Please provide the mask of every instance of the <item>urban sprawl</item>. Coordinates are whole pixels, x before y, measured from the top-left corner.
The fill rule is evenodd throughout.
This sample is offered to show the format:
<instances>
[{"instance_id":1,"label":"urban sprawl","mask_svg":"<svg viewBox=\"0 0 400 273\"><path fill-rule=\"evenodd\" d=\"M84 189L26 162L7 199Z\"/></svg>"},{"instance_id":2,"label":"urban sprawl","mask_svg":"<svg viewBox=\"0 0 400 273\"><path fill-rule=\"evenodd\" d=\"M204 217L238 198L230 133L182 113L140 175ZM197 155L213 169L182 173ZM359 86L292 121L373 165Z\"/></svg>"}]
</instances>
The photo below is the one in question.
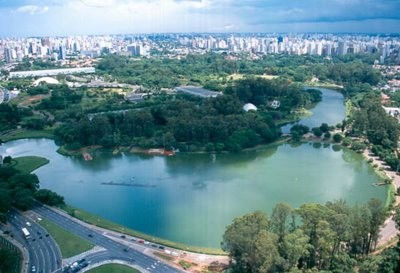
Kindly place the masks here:
<instances>
[{"instance_id":1,"label":"urban sprawl","mask_svg":"<svg viewBox=\"0 0 400 273\"><path fill-rule=\"evenodd\" d=\"M203 53L209 51L235 53L248 53L254 57L266 54L286 54L299 55L308 54L328 57L362 53L367 54L379 53L379 62L384 63L389 57L399 62L398 55L400 47L400 37L396 36L319 34L150 34L144 35L85 36L63 37L4 38L0 40L0 59L8 63L21 61L25 58L60 60L98 57L103 53L114 53L122 55L143 56L149 56L157 53L172 57L176 57L193 53Z\"/></svg>"}]
</instances>

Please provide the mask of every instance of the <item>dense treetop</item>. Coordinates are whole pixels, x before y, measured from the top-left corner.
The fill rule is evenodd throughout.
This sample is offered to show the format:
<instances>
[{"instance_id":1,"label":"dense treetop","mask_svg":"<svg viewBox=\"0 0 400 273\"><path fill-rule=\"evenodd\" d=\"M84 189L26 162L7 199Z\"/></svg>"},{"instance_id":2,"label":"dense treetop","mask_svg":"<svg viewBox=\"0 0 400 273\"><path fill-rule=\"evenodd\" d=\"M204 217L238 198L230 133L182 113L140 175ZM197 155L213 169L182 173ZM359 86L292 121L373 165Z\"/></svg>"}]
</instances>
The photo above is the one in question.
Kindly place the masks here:
<instances>
[{"instance_id":1,"label":"dense treetop","mask_svg":"<svg viewBox=\"0 0 400 273\"><path fill-rule=\"evenodd\" d=\"M356 268L361 272L378 273L382 272L393 273L400 269L400 245L386 251L379 256L368 256L375 248L378 237L379 228L386 218L386 211L381 201L372 198L367 204L363 205L348 206L344 201L337 201L329 202L324 205L311 203L302 205L296 210L285 204L277 204L269 220L263 212L254 212L235 219L232 224L227 227L221 245L233 259L232 268L233 272L249 273L288 272L356 272Z\"/></svg>"}]
</instances>

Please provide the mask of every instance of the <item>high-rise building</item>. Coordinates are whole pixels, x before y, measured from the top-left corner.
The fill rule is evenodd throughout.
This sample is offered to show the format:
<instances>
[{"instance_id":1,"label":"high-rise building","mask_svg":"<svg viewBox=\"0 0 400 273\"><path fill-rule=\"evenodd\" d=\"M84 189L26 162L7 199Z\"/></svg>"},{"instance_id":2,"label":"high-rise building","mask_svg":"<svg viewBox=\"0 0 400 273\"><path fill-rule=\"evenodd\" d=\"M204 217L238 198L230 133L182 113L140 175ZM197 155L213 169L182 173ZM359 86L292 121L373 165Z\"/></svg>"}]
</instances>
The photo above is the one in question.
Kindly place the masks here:
<instances>
[{"instance_id":1,"label":"high-rise building","mask_svg":"<svg viewBox=\"0 0 400 273\"><path fill-rule=\"evenodd\" d=\"M347 54L347 46L345 41L340 41L338 44L338 52L337 50L338 55L342 55L340 56Z\"/></svg>"},{"instance_id":2,"label":"high-rise building","mask_svg":"<svg viewBox=\"0 0 400 273\"><path fill-rule=\"evenodd\" d=\"M58 57L61 61L62 60L66 59L66 50L65 46L60 46L59 48L59 52Z\"/></svg>"},{"instance_id":3,"label":"high-rise building","mask_svg":"<svg viewBox=\"0 0 400 273\"><path fill-rule=\"evenodd\" d=\"M10 63L12 60L12 54L10 49L6 47L4 50L4 52L5 62Z\"/></svg>"},{"instance_id":4,"label":"high-rise building","mask_svg":"<svg viewBox=\"0 0 400 273\"><path fill-rule=\"evenodd\" d=\"M41 39L41 45L44 46L50 47L50 39L48 37L44 37L42 38Z\"/></svg>"}]
</instances>

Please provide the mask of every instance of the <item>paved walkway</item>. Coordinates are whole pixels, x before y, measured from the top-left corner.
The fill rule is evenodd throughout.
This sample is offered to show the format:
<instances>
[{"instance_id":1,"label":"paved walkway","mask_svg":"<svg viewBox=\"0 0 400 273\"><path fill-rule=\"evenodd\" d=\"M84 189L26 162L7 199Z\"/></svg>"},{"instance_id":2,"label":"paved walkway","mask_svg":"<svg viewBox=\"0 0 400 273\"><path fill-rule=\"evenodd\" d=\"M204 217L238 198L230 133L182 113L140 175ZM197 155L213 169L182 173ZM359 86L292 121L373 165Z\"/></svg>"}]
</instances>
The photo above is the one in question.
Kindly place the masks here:
<instances>
[{"instance_id":1,"label":"paved walkway","mask_svg":"<svg viewBox=\"0 0 400 273\"><path fill-rule=\"evenodd\" d=\"M366 149L363 154L367 159L371 159L373 160L371 164L376 165L391 179L396 191L400 186L400 176L394 171L389 170L387 165L381 160L377 157L372 155L371 151L368 149ZM397 236L400 232L396 227L394 222L391 215L391 217L387 219L381 228L379 235L379 239L377 245L380 246L384 245ZM400 196L396 196L395 205L396 206L400 204Z\"/></svg>"}]
</instances>

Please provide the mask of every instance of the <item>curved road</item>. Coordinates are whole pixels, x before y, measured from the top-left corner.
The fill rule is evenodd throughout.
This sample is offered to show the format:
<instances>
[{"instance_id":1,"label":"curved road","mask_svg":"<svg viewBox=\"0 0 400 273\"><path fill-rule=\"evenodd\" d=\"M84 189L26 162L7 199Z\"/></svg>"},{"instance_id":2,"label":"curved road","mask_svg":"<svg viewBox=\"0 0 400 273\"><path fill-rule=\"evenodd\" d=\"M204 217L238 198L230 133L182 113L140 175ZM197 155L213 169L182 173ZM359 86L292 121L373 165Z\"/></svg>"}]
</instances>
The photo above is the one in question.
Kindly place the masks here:
<instances>
[{"instance_id":1,"label":"curved road","mask_svg":"<svg viewBox=\"0 0 400 273\"><path fill-rule=\"evenodd\" d=\"M119 260L136 265L144 271L153 272L174 273L183 272L179 270L159 261L156 259L116 241L109 238L96 231L95 231L84 225L55 211L39 205L32 209L35 213L60 226L66 230L76 235L89 241L95 245L101 246L106 249L106 251L90 254L91 260L89 258L85 259L93 263L97 263L106 260Z\"/></svg>"},{"instance_id":2,"label":"curved road","mask_svg":"<svg viewBox=\"0 0 400 273\"><path fill-rule=\"evenodd\" d=\"M95 245L103 247L105 250L88 254L84 256L87 262L91 265L104 263L106 261L120 261L138 268L143 272L177 273L183 272L139 251L107 237L85 225L73 219L41 205L38 205L31 210L36 214L62 227L66 230L84 239L89 241ZM29 257L28 272L43 273L51 273L62 272L62 259L61 252L57 244L44 228L39 225L36 221L41 221L35 216L30 218L21 213L16 210L12 210L9 214L9 226L5 228L10 231L15 239L25 248L27 249ZM24 227L29 231L30 237L26 239L22 231Z\"/></svg>"},{"instance_id":3,"label":"curved road","mask_svg":"<svg viewBox=\"0 0 400 273\"><path fill-rule=\"evenodd\" d=\"M14 239L21 243L28 251L29 257L28 271L32 273L33 265L35 268L35 272L46 273L51 273L61 268L61 263L62 259L60 250L57 244L52 237L48 235L47 231L34 221L15 210L12 210L9 214L9 222ZM30 232L30 238L25 238L22 231L23 226ZM29 222L29 225L26 223Z\"/></svg>"}]
</instances>

